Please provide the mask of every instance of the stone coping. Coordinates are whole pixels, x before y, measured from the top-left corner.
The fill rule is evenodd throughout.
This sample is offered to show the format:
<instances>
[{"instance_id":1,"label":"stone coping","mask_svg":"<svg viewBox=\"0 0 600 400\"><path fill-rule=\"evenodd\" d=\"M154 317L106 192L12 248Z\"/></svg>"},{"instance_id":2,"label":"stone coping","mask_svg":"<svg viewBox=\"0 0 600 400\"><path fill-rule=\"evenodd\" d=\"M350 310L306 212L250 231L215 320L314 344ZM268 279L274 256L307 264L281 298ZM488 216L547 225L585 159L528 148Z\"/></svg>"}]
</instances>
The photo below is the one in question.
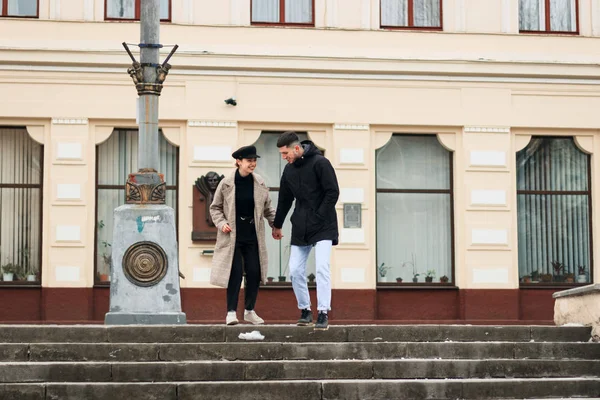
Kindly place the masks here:
<instances>
[{"instance_id":1,"label":"stone coping","mask_svg":"<svg viewBox=\"0 0 600 400\"><path fill-rule=\"evenodd\" d=\"M600 294L600 284L593 284L579 287L558 292L553 294L553 298L570 297L575 296L579 296L589 294Z\"/></svg>"}]
</instances>

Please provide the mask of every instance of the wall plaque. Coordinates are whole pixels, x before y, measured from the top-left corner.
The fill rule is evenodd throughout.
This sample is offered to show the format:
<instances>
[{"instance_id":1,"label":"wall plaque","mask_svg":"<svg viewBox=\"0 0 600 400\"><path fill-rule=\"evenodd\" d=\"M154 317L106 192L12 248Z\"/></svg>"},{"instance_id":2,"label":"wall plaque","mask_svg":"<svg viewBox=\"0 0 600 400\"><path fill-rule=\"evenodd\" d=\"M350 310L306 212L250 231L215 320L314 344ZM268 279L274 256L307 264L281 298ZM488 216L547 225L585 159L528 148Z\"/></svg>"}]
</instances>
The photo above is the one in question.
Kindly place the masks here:
<instances>
[{"instance_id":1,"label":"wall plaque","mask_svg":"<svg viewBox=\"0 0 600 400\"><path fill-rule=\"evenodd\" d=\"M345 203L343 206L344 228L361 228L361 209L362 203Z\"/></svg>"},{"instance_id":2,"label":"wall plaque","mask_svg":"<svg viewBox=\"0 0 600 400\"><path fill-rule=\"evenodd\" d=\"M217 230L211 218L209 209L214 197L215 192L219 183L224 177L224 175L219 175L215 172L211 171L204 176L202 176L196 180L193 192L193 222L192 241L212 241L216 240Z\"/></svg>"}]
</instances>

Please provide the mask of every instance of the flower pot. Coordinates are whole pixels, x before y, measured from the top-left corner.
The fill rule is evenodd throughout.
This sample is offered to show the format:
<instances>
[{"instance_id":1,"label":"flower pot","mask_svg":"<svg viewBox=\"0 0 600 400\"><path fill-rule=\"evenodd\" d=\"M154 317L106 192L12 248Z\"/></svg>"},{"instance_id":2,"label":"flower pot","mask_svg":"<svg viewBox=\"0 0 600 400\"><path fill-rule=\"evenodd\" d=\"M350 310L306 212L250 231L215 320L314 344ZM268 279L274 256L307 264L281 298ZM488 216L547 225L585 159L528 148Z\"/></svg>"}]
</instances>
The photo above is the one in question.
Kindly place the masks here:
<instances>
[{"instance_id":1,"label":"flower pot","mask_svg":"<svg viewBox=\"0 0 600 400\"><path fill-rule=\"evenodd\" d=\"M272 277L267 277L267 281L268 283L272 283L274 280L274 278Z\"/></svg>"},{"instance_id":2,"label":"flower pot","mask_svg":"<svg viewBox=\"0 0 600 400\"><path fill-rule=\"evenodd\" d=\"M286 282L286 276L279 276L278 279L279 282Z\"/></svg>"},{"instance_id":3,"label":"flower pot","mask_svg":"<svg viewBox=\"0 0 600 400\"><path fill-rule=\"evenodd\" d=\"M402 283L403 279L401 278L396 278L397 283Z\"/></svg>"},{"instance_id":4,"label":"flower pot","mask_svg":"<svg viewBox=\"0 0 600 400\"><path fill-rule=\"evenodd\" d=\"M3 281L13 281L14 277L14 274L12 273L3 273Z\"/></svg>"},{"instance_id":5,"label":"flower pot","mask_svg":"<svg viewBox=\"0 0 600 400\"><path fill-rule=\"evenodd\" d=\"M578 275L577 278L577 282L580 283L587 283L587 275L583 274L584 275Z\"/></svg>"},{"instance_id":6,"label":"flower pot","mask_svg":"<svg viewBox=\"0 0 600 400\"><path fill-rule=\"evenodd\" d=\"M99 278L101 282L106 282L110 281L109 275L107 274L101 274L100 273Z\"/></svg>"},{"instance_id":7,"label":"flower pot","mask_svg":"<svg viewBox=\"0 0 600 400\"><path fill-rule=\"evenodd\" d=\"M384 282L382 283L388 282L388 281L386 276L380 276L379 279L378 283L379 282Z\"/></svg>"},{"instance_id":8,"label":"flower pot","mask_svg":"<svg viewBox=\"0 0 600 400\"><path fill-rule=\"evenodd\" d=\"M413 283L417 283L418 282L418 278L416 277L415 277L412 279Z\"/></svg>"},{"instance_id":9,"label":"flower pot","mask_svg":"<svg viewBox=\"0 0 600 400\"><path fill-rule=\"evenodd\" d=\"M37 276L33 274L29 274L28 276L27 274L27 281L37 281Z\"/></svg>"},{"instance_id":10,"label":"flower pot","mask_svg":"<svg viewBox=\"0 0 600 400\"><path fill-rule=\"evenodd\" d=\"M425 282L430 283L433 281L433 277L425 277Z\"/></svg>"}]
</instances>

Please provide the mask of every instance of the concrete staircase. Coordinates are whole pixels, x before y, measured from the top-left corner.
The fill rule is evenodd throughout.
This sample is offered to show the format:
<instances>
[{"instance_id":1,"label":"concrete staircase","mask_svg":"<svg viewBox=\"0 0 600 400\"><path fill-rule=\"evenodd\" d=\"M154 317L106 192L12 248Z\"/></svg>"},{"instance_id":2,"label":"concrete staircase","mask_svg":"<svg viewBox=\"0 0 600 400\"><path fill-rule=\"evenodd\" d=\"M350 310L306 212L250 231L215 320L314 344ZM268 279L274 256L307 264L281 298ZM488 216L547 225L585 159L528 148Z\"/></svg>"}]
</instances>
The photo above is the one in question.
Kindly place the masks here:
<instances>
[{"instance_id":1,"label":"concrete staircase","mask_svg":"<svg viewBox=\"0 0 600 400\"><path fill-rule=\"evenodd\" d=\"M600 397L600 343L588 343L591 328L577 327L521 326L410 325L398 326L331 326L328 331L315 331L311 328L286 325L225 327L212 325L108 327L102 326L48 326L0 325L0 399L33 400L83 400L106 399L114 400L285 399L463 399ZM266 337L263 341L251 342L240 340L237 335L257 329Z\"/></svg>"}]
</instances>

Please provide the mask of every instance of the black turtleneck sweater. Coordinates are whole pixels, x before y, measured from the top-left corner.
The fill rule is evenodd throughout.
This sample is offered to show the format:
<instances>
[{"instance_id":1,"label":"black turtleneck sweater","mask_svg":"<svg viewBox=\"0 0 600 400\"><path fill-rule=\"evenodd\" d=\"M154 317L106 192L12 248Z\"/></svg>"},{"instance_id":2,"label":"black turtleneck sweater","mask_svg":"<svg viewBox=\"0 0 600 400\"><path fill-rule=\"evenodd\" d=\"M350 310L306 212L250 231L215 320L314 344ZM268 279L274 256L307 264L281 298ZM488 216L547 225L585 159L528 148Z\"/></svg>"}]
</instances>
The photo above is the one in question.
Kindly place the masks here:
<instances>
[{"instance_id":1,"label":"black turtleneck sweater","mask_svg":"<svg viewBox=\"0 0 600 400\"><path fill-rule=\"evenodd\" d=\"M245 177L241 176L238 169L235 174L235 193L236 215L236 224L237 228L236 241L240 243L256 242L257 240L255 227L254 214L255 205L254 200L254 182L252 173Z\"/></svg>"}]
</instances>

